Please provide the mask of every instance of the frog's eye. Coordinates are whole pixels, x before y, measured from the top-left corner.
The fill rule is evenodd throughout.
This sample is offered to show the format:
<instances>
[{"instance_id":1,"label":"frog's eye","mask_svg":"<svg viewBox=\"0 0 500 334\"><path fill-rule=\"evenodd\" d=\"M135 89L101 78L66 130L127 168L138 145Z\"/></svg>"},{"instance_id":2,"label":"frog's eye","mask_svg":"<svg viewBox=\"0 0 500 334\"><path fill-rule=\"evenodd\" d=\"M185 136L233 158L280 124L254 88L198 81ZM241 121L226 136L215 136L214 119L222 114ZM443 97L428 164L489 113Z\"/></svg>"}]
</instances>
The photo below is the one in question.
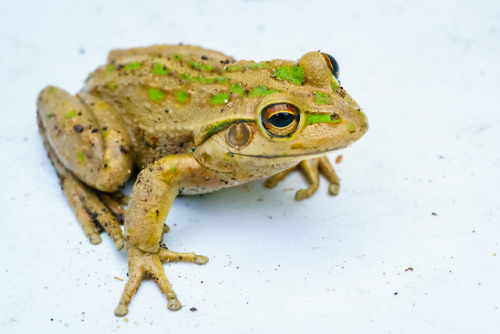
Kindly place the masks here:
<instances>
[{"instance_id":1,"label":"frog's eye","mask_svg":"<svg viewBox=\"0 0 500 334\"><path fill-rule=\"evenodd\" d=\"M265 107L261 114L261 121L264 128L271 136L278 137L289 137L296 131L300 122L300 111L294 105L283 103L278 104L272 104Z\"/></svg>"},{"instance_id":2,"label":"frog's eye","mask_svg":"<svg viewBox=\"0 0 500 334\"><path fill-rule=\"evenodd\" d=\"M326 53L322 53L322 54L326 61L327 65L334 76L334 77L338 79L339 75L339 66L337 62L334 57Z\"/></svg>"}]
</instances>

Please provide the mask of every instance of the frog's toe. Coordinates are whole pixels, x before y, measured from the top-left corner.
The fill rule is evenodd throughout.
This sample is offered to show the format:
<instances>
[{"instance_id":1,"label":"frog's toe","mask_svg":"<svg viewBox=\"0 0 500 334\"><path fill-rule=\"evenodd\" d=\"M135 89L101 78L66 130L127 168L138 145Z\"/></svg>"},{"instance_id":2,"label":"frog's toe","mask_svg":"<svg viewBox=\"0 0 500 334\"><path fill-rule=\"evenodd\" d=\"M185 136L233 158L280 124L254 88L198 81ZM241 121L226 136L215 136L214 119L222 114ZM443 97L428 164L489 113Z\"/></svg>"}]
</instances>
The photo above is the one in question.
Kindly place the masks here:
<instances>
[{"instance_id":1,"label":"frog's toe","mask_svg":"<svg viewBox=\"0 0 500 334\"><path fill-rule=\"evenodd\" d=\"M120 304L114 309L116 310L114 312L116 316L122 317L128 314L128 307L127 305Z\"/></svg>"},{"instance_id":2,"label":"frog's toe","mask_svg":"<svg viewBox=\"0 0 500 334\"><path fill-rule=\"evenodd\" d=\"M166 248L162 247L158 254L161 262L186 262L193 263L201 265L205 264L209 261L208 257L202 255L198 255L194 253L185 253L175 252L171 251Z\"/></svg>"},{"instance_id":3,"label":"frog's toe","mask_svg":"<svg viewBox=\"0 0 500 334\"><path fill-rule=\"evenodd\" d=\"M295 166L278 173L273 175L270 177L264 182L264 186L268 188L272 188L276 187L278 183L286 178L291 172L297 168L297 166Z\"/></svg>"},{"instance_id":4,"label":"frog's toe","mask_svg":"<svg viewBox=\"0 0 500 334\"><path fill-rule=\"evenodd\" d=\"M169 299L168 304L168 309L174 311L176 311L182 308L182 305L176 297L171 298L173 299Z\"/></svg>"},{"instance_id":5,"label":"frog's toe","mask_svg":"<svg viewBox=\"0 0 500 334\"><path fill-rule=\"evenodd\" d=\"M330 184L328 190L329 190L329 194L333 195L334 196L338 195L339 193L339 184L337 183L333 183L335 184Z\"/></svg>"},{"instance_id":6,"label":"frog's toe","mask_svg":"<svg viewBox=\"0 0 500 334\"><path fill-rule=\"evenodd\" d=\"M89 242L94 245L100 244L102 241L101 237L99 233L93 233L89 235L88 236Z\"/></svg>"},{"instance_id":7,"label":"frog's toe","mask_svg":"<svg viewBox=\"0 0 500 334\"><path fill-rule=\"evenodd\" d=\"M319 168L320 172L327 178L330 184L329 187L329 192L330 194L335 196L339 194L340 181L333 167L326 156L322 157L321 156L318 160Z\"/></svg>"}]
</instances>

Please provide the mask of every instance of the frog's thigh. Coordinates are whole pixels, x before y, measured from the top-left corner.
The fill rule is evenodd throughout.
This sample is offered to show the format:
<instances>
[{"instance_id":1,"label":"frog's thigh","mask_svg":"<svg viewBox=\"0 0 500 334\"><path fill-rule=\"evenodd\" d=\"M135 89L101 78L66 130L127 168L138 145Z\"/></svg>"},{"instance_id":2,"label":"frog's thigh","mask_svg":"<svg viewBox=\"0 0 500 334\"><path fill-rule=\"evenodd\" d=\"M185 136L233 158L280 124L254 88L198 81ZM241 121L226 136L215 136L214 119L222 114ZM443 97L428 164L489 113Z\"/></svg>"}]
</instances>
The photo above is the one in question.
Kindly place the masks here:
<instances>
[{"instance_id":1,"label":"frog's thigh","mask_svg":"<svg viewBox=\"0 0 500 334\"><path fill-rule=\"evenodd\" d=\"M116 191L129 177L132 167L132 156L130 150L130 139L124 124L115 110L108 104L90 95L72 96L63 90L55 87L47 87L40 94L38 100L38 113L49 144L63 165L68 169L79 179L88 185L101 191L108 192Z\"/></svg>"},{"instance_id":2,"label":"frog's thigh","mask_svg":"<svg viewBox=\"0 0 500 334\"><path fill-rule=\"evenodd\" d=\"M65 167L58 158L49 143L46 136L46 132L38 114L38 121L43 142L50 160L54 166L58 175L63 192L69 203L75 213L76 217L89 241L93 244L97 244L101 242L100 231L96 224L101 227L109 234L118 250L122 248L124 244L124 237L118 222L114 215L110 213L107 206L100 200L95 190L85 185L69 171Z\"/></svg>"}]
</instances>

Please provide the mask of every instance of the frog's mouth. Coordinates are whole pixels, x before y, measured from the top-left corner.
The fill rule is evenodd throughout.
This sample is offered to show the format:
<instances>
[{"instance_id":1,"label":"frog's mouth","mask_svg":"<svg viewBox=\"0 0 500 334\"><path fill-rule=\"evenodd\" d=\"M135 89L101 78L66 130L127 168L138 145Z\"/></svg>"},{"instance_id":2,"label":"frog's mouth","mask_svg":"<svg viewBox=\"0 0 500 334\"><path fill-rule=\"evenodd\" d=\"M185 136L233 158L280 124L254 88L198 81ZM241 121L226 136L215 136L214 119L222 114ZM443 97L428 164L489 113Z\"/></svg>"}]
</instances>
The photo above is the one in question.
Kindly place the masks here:
<instances>
[{"instance_id":1,"label":"frog's mouth","mask_svg":"<svg viewBox=\"0 0 500 334\"><path fill-rule=\"evenodd\" d=\"M227 152L233 156L238 156L255 158L268 159L277 159L288 160L286 159L295 160L305 160L314 158L322 156L335 151L343 149L349 145L345 145L341 146L332 149L321 151L304 153L296 154L292 154L260 155L256 155L246 154L229 151Z\"/></svg>"}]
</instances>

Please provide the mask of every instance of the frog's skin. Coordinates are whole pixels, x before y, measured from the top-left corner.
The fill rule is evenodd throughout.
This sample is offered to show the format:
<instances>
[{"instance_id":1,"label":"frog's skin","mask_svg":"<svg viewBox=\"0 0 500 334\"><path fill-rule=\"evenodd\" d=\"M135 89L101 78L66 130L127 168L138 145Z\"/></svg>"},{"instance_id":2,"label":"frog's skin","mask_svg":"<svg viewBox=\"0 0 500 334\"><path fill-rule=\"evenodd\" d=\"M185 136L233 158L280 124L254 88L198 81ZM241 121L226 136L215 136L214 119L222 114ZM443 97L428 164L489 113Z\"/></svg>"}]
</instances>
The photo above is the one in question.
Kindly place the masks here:
<instances>
[{"instance_id":1,"label":"frog's skin","mask_svg":"<svg viewBox=\"0 0 500 334\"><path fill-rule=\"evenodd\" d=\"M317 188L320 171L330 180L330 194L338 194L339 180L324 154L347 146L361 137L367 129L367 119L357 104L339 84L328 56L318 52L307 53L298 61L274 60L265 62L237 61L221 53L197 47L164 45L110 52L107 63L90 74L83 89L75 97L56 87L46 87L38 97L38 121L46 149L59 177L63 190L91 244L99 243L102 228L110 235L117 249L125 245L129 264L129 277L115 315L125 316L132 297L145 277L152 277L168 299L168 309L175 310L182 308L163 271L162 262L192 262L203 265L209 258L191 253L177 253L169 250L160 243L167 229L164 224L173 200L178 194L199 194L273 175L265 185L272 187L299 164L312 183L308 189L297 192L296 199L308 198ZM118 189L130 176L135 165L142 169L134 185L126 213L121 205L126 204L126 198L119 196ZM124 216L125 238L119 224ZM285 111L269 105L284 104Z\"/></svg>"}]
</instances>

